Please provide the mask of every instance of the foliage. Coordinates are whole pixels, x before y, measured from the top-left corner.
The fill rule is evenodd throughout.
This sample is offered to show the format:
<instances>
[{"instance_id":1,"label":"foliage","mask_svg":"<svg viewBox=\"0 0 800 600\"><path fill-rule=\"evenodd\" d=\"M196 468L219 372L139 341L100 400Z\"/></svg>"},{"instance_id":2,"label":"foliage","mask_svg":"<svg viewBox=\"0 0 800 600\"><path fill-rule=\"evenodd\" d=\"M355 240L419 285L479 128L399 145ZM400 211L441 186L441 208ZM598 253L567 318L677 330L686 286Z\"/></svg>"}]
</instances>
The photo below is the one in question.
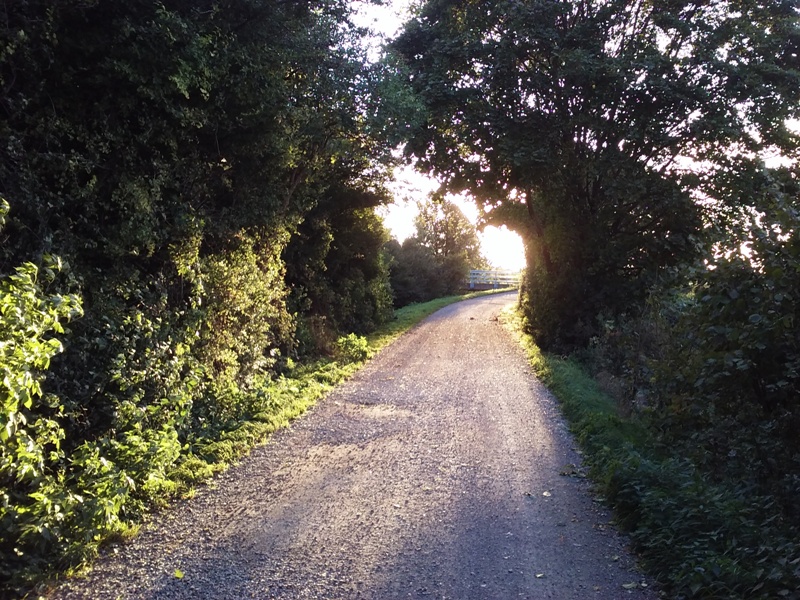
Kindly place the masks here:
<instances>
[{"instance_id":1,"label":"foliage","mask_svg":"<svg viewBox=\"0 0 800 600\"><path fill-rule=\"evenodd\" d=\"M26 523L4 521L1 593L17 593L30 577L90 555L99 540L179 490L173 474L214 471L199 464L202 449L223 443L208 455L233 457L262 433L260 429L233 435L245 417L270 409L269 385L297 350L296 330L308 316L291 305L286 251L306 216L323 203L328 215L347 214L331 229L340 240L335 277L352 280L314 316L365 332L391 316L387 267L378 250L386 236L372 212L358 210L342 190L384 201L381 184L403 111L412 109L412 99L389 63L372 68L364 59L348 1L328 0L310 3L237 0L218 2L111 2L35 0L9 3L0 16L0 131L4 140L0 164L3 192L16 200L0 243L0 273L25 265L15 277L35 277L27 263L33 256L42 274L46 255L61 255L72 269L53 276L63 299L79 294L85 314L60 335L64 351L53 358L41 386L42 415L16 428L38 443L47 473L34 504L25 493L3 504L5 510L25 512ZM312 274L307 288L322 289L331 285L321 270ZM376 115L394 113L396 124L381 125ZM376 94L379 83L396 95L383 99ZM28 545L14 550L13 543L24 531ZM25 461L14 458L9 468L27 470ZM44 337L42 353L56 347Z\"/></svg>"},{"instance_id":2,"label":"foliage","mask_svg":"<svg viewBox=\"0 0 800 600\"><path fill-rule=\"evenodd\" d=\"M618 522L627 530L648 571L663 585L665 595L678 599L760 599L792 597L800 590L798 527L775 514L775 497L758 492L749 482L735 478L719 479L691 460L681 456L685 449L657 443L656 430L649 427L646 420L621 416L614 400L603 392L578 363L542 353L530 336L522 334L521 319L511 320L528 352L534 371L556 395L584 451L592 476L615 511Z\"/></svg>"},{"instance_id":3,"label":"foliage","mask_svg":"<svg viewBox=\"0 0 800 600\"><path fill-rule=\"evenodd\" d=\"M299 226L284 254L287 265L287 282L292 288L291 303L295 311L302 315L299 353L303 354L312 351L330 352L327 341L342 332L369 333L392 317L392 303L387 258L381 250L389 235L374 208L386 200L382 194L357 189L332 189L309 214ZM322 335L308 330L315 325L330 333Z\"/></svg>"},{"instance_id":4,"label":"foliage","mask_svg":"<svg viewBox=\"0 0 800 600\"><path fill-rule=\"evenodd\" d=\"M194 355L203 366L206 379L203 395L195 400L192 413L194 430L202 430L210 424L219 425L239 418L247 409L240 404L241 392L250 388L257 376L267 373L274 367L283 349L288 352L293 346L294 324L287 308L288 289L284 282L284 266L279 257L289 237L284 231L241 231L240 234L229 241L227 250L202 261L204 296L207 303L194 347Z\"/></svg>"},{"instance_id":5,"label":"foliage","mask_svg":"<svg viewBox=\"0 0 800 600\"><path fill-rule=\"evenodd\" d=\"M59 421L64 412L58 398L42 390L42 375L49 367L51 358L62 350L62 343L51 334L64 334L64 322L81 315L80 299L72 295L46 295L42 287L52 281L60 267L59 260L46 256L43 269L27 262L16 268L14 274L0 278L0 408L0 523L2 560L0 564L0 581L7 580L30 559L37 561L42 550L59 544L59 540L69 528L70 512L81 508L82 498L62 490L63 471L59 468L64 455L62 447L64 431ZM0 204L0 225L8 210L8 205L3 199Z\"/></svg>"},{"instance_id":6,"label":"foliage","mask_svg":"<svg viewBox=\"0 0 800 600\"><path fill-rule=\"evenodd\" d=\"M337 340L337 356L340 361L347 363L358 362L362 362L366 360L370 357L371 353L367 339L352 333L348 335L341 337Z\"/></svg>"},{"instance_id":7,"label":"foliage","mask_svg":"<svg viewBox=\"0 0 800 600\"><path fill-rule=\"evenodd\" d=\"M755 2L659 3L631 0L562 2L558 0L469 2L425 1L392 47L406 61L410 82L426 107L426 121L411 133L407 152L417 159L421 168L439 175L450 192L469 192L483 208L487 221L506 224L522 234L528 251L528 279L525 287L528 327L546 347L578 348L597 332L599 314L614 318L642 299L663 270L693 256L701 231L701 207L695 200L699 189L717 200L737 201L728 184L759 149L775 145L790 153L798 141L785 127L784 118L797 115L800 74L796 69L796 13L792 2ZM704 162L702 178L677 166L678 155Z\"/></svg>"},{"instance_id":8,"label":"foliage","mask_svg":"<svg viewBox=\"0 0 800 600\"><path fill-rule=\"evenodd\" d=\"M763 513L790 527L800 527L800 517L795 504L800 478L800 451L795 434L800 413L798 405L798 341L795 323L797 311L797 224L798 181L796 171L785 169L764 172L752 178L746 199L752 206L729 213L727 227L714 249L704 261L680 271L678 277L653 290L649 306L637 317L607 323L608 329L587 354L597 372L610 371L629 391L627 404L638 397L638 408L650 415L651 425L663 444L690 461L704 476L723 485L744 485L749 493L767 499Z\"/></svg>"},{"instance_id":9,"label":"foliage","mask_svg":"<svg viewBox=\"0 0 800 600\"><path fill-rule=\"evenodd\" d=\"M435 259L431 250L421 245L415 237L405 239L402 244L392 239L386 246L386 251L390 258L390 279L395 307L403 307L414 303L425 302L434 298L446 296L445 279L441 277Z\"/></svg>"},{"instance_id":10,"label":"foliage","mask_svg":"<svg viewBox=\"0 0 800 600\"><path fill-rule=\"evenodd\" d=\"M683 270L653 290L650 301L638 316L603 323L606 331L583 356L607 383L610 371L628 392L621 406L641 418L653 441L607 470L608 492L653 573L666 583L674 597L723 598L762 598L793 597L800 589L797 543L800 519L796 506L800 466L796 433L798 423L796 301L798 183L796 171L764 171L751 179L745 200L752 206L728 213L725 233L706 260Z\"/></svg>"},{"instance_id":11,"label":"foliage","mask_svg":"<svg viewBox=\"0 0 800 600\"><path fill-rule=\"evenodd\" d=\"M401 244L395 241L386 247L391 257L391 283L396 307L400 307L416 302L424 302L437 297L454 294L464 287L469 269L486 267L486 261L480 252L480 244L475 226L471 224L456 205L447 199L439 198L417 203L419 211L415 220L416 234Z\"/></svg>"},{"instance_id":12,"label":"foliage","mask_svg":"<svg viewBox=\"0 0 800 600\"><path fill-rule=\"evenodd\" d=\"M772 499L771 511L800 528L796 499L800 489L800 446L796 434L800 421L800 340L797 329L800 241L798 234L798 207L800 192L797 176L785 171L765 175L758 204L763 212L743 216L741 223L746 236L745 249L721 248L693 273L692 299L679 314L662 358L656 364L653 406L658 413L666 442L679 444L698 466L715 478L747 482L756 490Z\"/></svg>"},{"instance_id":13,"label":"foliage","mask_svg":"<svg viewBox=\"0 0 800 600\"><path fill-rule=\"evenodd\" d=\"M435 257L442 259L449 257L458 257L467 265L472 265L476 268L484 267L486 262L480 252L480 244L475 227L469 222L461 210L451 200L440 198L432 198L429 202L418 202L418 213L415 219L416 237L421 245L430 249Z\"/></svg>"}]
</instances>

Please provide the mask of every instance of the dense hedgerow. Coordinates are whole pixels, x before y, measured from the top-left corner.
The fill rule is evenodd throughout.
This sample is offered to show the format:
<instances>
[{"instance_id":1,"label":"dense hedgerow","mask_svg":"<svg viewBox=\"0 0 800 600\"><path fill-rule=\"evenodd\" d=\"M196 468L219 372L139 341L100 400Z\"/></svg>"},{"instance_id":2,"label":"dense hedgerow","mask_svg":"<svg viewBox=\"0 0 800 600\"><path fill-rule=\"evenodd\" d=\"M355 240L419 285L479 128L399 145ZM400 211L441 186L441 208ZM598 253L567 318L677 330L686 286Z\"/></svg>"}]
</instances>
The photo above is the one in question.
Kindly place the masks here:
<instances>
[{"instance_id":1,"label":"dense hedgerow","mask_svg":"<svg viewBox=\"0 0 800 600\"><path fill-rule=\"evenodd\" d=\"M4 372L3 452L0 477L0 595L22 594L36 577L74 564L96 550L98 541L122 531L152 506L215 471L214 461L230 460L290 416L280 381L303 352L325 346L315 340L301 344L306 322L322 319L332 339L356 330L364 335L392 317L387 267L378 251L387 235L373 209L389 199L381 187L398 133L380 117L394 99L374 92L392 79L391 68L366 62L347 2L328 0L314 3L258 2L114 2L33 0L8 4L0 17L0 132L0 190L12 205L0 241L3 319L0 323L0 367ZM331 229L336 244L320 246L319 262L293 263L290 247L317 206L337 218ZM330 305L302 306L303 288L312 291L335 289L338 296ZM335 264L351 283L336 289L325 275ZM69 268L53 269L51 256L59 256ZM253 414L266 416L259 424L242 426ZM303 269L302 283L289 275Z\"/></svg>"}]
</instances>

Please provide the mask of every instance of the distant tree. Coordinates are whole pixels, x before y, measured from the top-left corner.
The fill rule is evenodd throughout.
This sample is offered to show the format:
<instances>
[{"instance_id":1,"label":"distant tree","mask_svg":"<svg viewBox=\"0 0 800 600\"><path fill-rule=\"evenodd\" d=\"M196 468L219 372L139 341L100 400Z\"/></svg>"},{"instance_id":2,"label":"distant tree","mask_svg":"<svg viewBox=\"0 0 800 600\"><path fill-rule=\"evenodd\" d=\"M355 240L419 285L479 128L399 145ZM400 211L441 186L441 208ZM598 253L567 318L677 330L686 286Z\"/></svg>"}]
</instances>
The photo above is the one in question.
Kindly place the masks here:
<instances>
[{"instance_id":1,"label":"distant tree","mask_svg":"<svg viewBox=\"0 0 800 600\"><path fill-rule=\"evenodd\" d=\"M481 255L480 244L476 228L453 202L445 199L432 200L418 203L419 212L415 220L417 241L421 246L430 249L446 293L454 293L461 288L471 268L482 268L487 266L486 259Z\"/></svg>"},{"instance_id":2,"label":"distant tree","mask_svg":"<svg viewBox=\"0 0 800 600\"><path fill-rule=\"evenodd\" d=\"M455 293L462 288L470 268L485 268L488 261L482 256L476 228L453 202L445 199L431 200L418 203L419 212L415 220L416 235L404 241L402 245L393 244L388 248L393 257L392 284L396 305L400 306L413 302L425 301L433 298Z\"/></svg>"},{"instance_id":3,"label":"distant tree","mask_svg":"<svg viewBox=\"0 0 800 600\"><path fill-rule=\"evenodd\" d=\"M466 217L456 204L448 200L430 201L419 202L417 206L419 211L415 219L416 237L420 244L431 249L434 255L440 259L457 256L463 258L468 264L478 268L485 265L485 258L481 255L480 243L476 228Z\"/></svg>"}]
</instances>

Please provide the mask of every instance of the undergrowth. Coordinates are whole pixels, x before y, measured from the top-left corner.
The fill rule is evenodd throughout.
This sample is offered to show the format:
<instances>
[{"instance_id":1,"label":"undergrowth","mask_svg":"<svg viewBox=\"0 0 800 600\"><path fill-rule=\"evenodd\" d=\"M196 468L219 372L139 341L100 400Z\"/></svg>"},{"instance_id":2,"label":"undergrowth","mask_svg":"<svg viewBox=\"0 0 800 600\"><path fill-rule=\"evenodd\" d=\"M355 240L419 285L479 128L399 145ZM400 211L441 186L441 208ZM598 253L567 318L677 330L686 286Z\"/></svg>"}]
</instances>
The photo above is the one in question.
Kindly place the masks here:
<instances>
[{"instance_id":1,"label":"undergrowth","mask_svg":"<svg viewBox=\"0 0 800 600\"><path fill-rule=\"evenodd\" d=\"M535 373L556 396L584 453L592 478L615 512L618 523L627 532L648 573L660 583L666 597L676 600L697 599L710 600L800 598L800 533L781 518L771 497L757 494L749 483L727 479L713 479L675 448L659 444L655 423L649 421L647 415L624 416L614 399L607 395L576 361L543 353L522 330L520 317L508 313L503 320L515 331L527 353Z\"/></svg>"}]
</instances>

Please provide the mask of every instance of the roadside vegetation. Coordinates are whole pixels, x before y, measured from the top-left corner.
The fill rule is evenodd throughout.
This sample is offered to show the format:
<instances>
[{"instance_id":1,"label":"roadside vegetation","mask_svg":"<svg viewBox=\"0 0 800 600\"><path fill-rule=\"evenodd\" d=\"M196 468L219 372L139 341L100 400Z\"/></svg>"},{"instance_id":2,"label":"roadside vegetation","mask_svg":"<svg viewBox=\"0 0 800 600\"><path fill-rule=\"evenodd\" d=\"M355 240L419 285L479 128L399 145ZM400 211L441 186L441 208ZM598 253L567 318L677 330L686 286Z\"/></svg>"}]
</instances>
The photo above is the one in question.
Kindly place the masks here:
<instances>
[{"instance_id":1,"label":"roadside vegetation","mask_svg":"<svg viewBox=\"0 0 800 600\"><path fill-rule=\"evenodd\" d=\"M406 317L395 320L388 233L375 208L392 200L385 185L397 160L392 154L419 107L395 60L368 61L362 31L351 22L353 6L344 0L289 2L263 0L135 2L35 0L5 3L0 19L0 329L0 597L20 595L44 575L82 562L108 536L123 535L152 507L202 481L307 408L331 386L350 374ZM382 332L372 344L363 336Z\"/></svg>"},{"instance_id":2,"label":"roadside vegetation","mask_svg":"<svg viewBox=\"0 0 800 600\"><path fill-rule=\"evenodd\" d=\"M760 600L797 597L800 581L800 526L794 514L795 478L787 472L769 477L762 459L777 466L787 454L780 440L760 439L764 431L745 429L725 432L728 456L708 456L703 437L718 436L725 426L700 428L690 423L679 432L664 427L665 414L648 406L632 409L619 392L619 384L608 380L608 373L593 376L584 361L543 352L524 329L524 318L517 311L503 318L519 337L535 373L557 397L584 454L585 463L598 491L613 509L617 523L628 534L644 568L660 583L667 597L681 600L690 598ZM736 459L754 466L723 470L718 463ZM760 453L759 442L773 452L770 459ZM766 425L771 434L776 424Z\"/></svg>"}]
</instances>

